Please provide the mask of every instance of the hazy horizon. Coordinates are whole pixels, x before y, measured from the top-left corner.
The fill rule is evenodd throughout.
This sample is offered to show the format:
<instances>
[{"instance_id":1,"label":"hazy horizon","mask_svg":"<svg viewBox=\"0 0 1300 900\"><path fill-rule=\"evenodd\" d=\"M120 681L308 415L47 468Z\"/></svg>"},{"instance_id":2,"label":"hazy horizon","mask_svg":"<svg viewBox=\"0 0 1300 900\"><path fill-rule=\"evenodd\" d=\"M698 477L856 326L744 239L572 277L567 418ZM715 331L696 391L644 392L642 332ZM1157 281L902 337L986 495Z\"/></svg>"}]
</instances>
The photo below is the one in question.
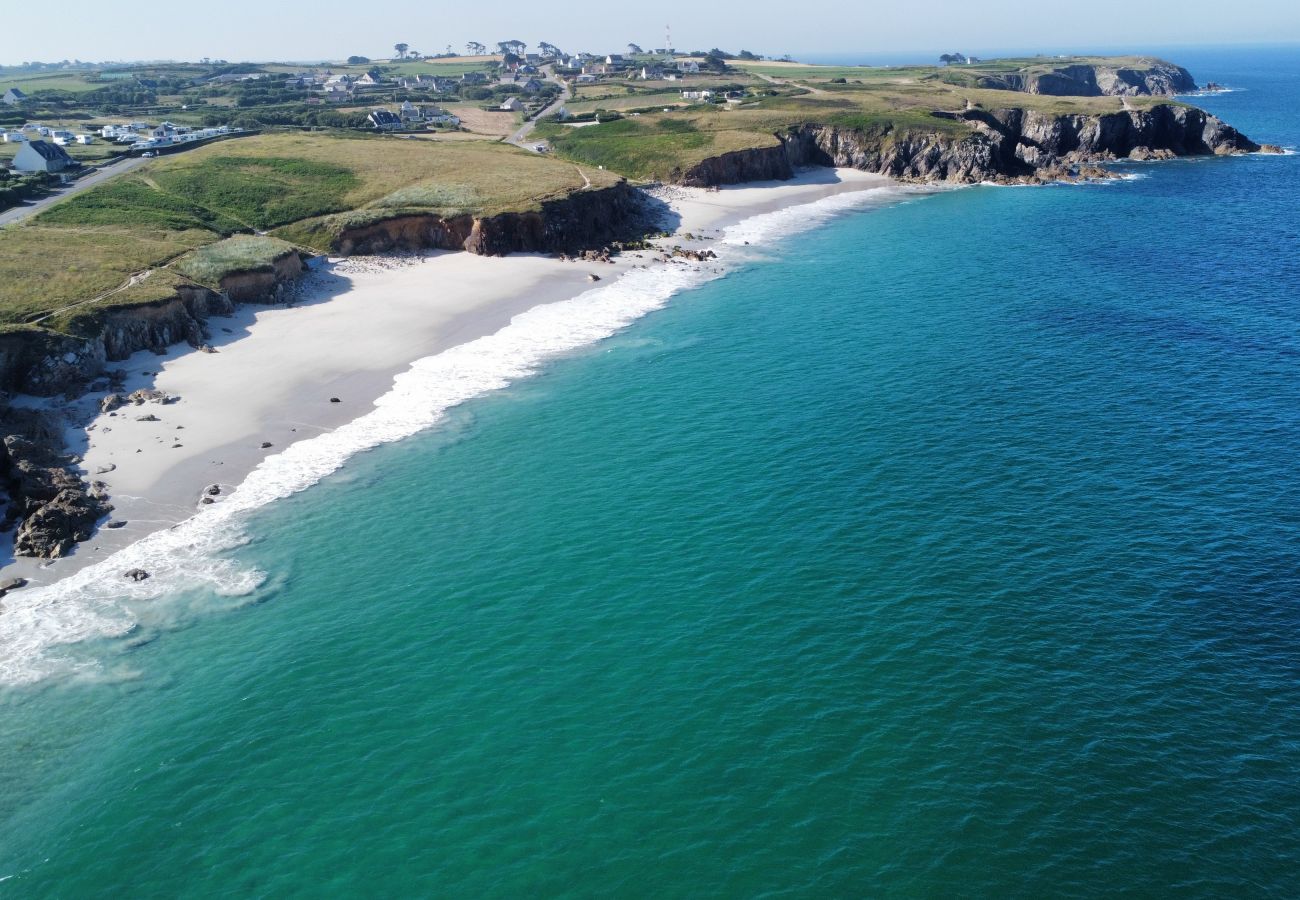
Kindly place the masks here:
<instances>
[{"instance_id":1,"label":"hazy horizon","mask_svg":"<svg viewBox=\"0 0 1300 900\"><path fill-rule=\"evenodd\" d=\"M388 58L399 41L422 53L463 52L469 40L492 46L500 40L549 41L568 51L614 51L634 42L648 49L665 46L667 25L672 25L672 45L682 50L718 47L734 52L744 49L767 56L839 55L924 58L947 50L977 54L1144 51L1181 46L1300 43L1300 5L1260 0L1245 0L1228 13L1204 0L1138 6L1113 0L1096 0L1087 17L1067 25L1025 16L1021 5L999 0L978 7L941 0L926 16L922 31L905 10L884 6L851 8L821 2L802 7L798 17L763 0L753 0L751 14L740 20L727 11L671 1L655 5L652 14L630 9L614 22L602 6L585 5L556 20L553 8L507 0L487 10L457 9L437 14L413 0L391 0L380 15L358 15L355 5L322 0L306 14L290 13L250 0L229 0L215 21L205 8L165 5L155 0L126 0L109 9L80 0L68 0L55 28L45 11L23 6L6 12L6 27L0 35L0 66L33 61L194 61L206 57L242 61L317 61L361 55L376 59Z\"/></svg>"}]
</instances>

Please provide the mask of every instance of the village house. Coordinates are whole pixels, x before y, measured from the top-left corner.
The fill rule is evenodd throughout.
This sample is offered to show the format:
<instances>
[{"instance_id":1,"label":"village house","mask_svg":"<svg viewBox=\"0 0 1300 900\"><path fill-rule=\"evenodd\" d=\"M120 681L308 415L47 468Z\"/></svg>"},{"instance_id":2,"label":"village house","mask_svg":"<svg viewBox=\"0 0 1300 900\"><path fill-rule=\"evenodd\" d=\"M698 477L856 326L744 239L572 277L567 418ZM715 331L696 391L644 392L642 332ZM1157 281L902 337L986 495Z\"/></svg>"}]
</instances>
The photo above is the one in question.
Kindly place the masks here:
<instances>
[{"instance_id":1,"label":"village house","mask_svg":"<svg viewBox=\"0 0 1300 900\"><path fill-rule=\"evenodd\" d=\"M623 67L625 64L624 58L620 55L616 54L610 54L604 58L605 65L616 67Z\"/></svg>"},{"instance_id":2,"label":"village house","mask_svg":"<svg viewBox=\"0 0 1300 900\"><path fill-rule=\"evenodd\" d=\"M426 112L425 121L430 124L445 127L459 127L461 123L461 119L445 110L432 110Z\"/></svg>"},{"instance_id":3,"label":"village house","mask_svg":"<svg viewBox=\"0 0 1300 900\"><path fill-rule=\"evenodd\" d=\"M576 76L575 81L580 84L588 84L595 83L599 80L597 75L584 73Z\"/></svg>"},{"instance_id":4,"label":"village house","mask_svg":"<svg viewBox=\"0 0 1300 900\"><path fill-rule=\"evenodd\" d=\"M486 74L482 72L466 72L461 77L461 85L482 85L487 83L488 79Z\"/></svg>"},{"instance_id":5,"label":"village house","mask_svg":"<svg viewBox=\"0 0 1300 900\"><path fill-rule=\"evenodd\" d=\"M355 87L370 88L380 86L382 82L376 73L371 72L367 72L355 79L353 83Z\"/></svg>"},{"instance_id":6,"label":"village house","mask_svg":"<svg viewBox=\"0 0 1300 900\"><path fill-rule=\"evenodd\" d=\"M523 103L518 97L509 97L500 105L499 109L503 111L516 112L521 111L525 108Z\"/></svg>"},{"instance_id":7,"label":"village house","mask_svg":"<svg viewBox=\"0 0 1300 900\"><path fill-rule=\"evenodd\" d=\"M582 70L582 75L587 75L596 76L610 74L615 71L614 67L605 63L595 63L584 66Z\"/></svg>"},{"instance_id":8,"label":"village house","mask_svg":"<svg viewBox=\"0 0 1300 900\"><path fill-rule=\"evenodd\" d=\"M24 172L36 172L57 173L78 166L74 159L60 146L41 140L34 140L24 143L15 156L13 162L14 169Z\"/></svg>"},{"instance_id":9,"label":"village house","mask_svg":"<svg viewBox=\"0 0 1300 900\"><path fill-rule=\"evenodd\" d=\"M27 99L27 95L18 88L9 88L0 100L9 105L18 105Z\"/></svg>"},{"instance_id":10,"label":"village house","mask_svg":"<svg viewBox=\"0 0 1300 900\"><path fill-rule=\"evenodd\" d=\"M400 129L402 126L402 121L398 115L387 109L374 109L368 115L368 120L376 130L386 131Z\"/></svg>"},{"instance_id":11,"label":"village house","mask_svg":"<svg viewBox=\"0 0 1300 900\"><path fill-rule=\"evenodd\" d=\"M639 76L640 80L662 80L664 76L663 70L656 66L647 66L640 69Z\"/></svg>"},{"instance_id":12,"label":"village house","mask_svg":"<svg viewBox=\"0 0 1300 900\"><path fill-rule=\"evenodd\" d=\"M678 61L677 65L678 71L684 74L699 74L701 70L697 62L687 60Z\"/></svg>"},{"instance_id":13,"label":"village house","mask_svg":"<svg viewBox=\"0 0 1300 900\"><path fill-rule=\"evenodd\" d=\"M682 90L681 97L686 100L707 101L713 97L713 92L710 90Z\"/></svg>"},{"instance_id":14,"label":"village house","mask_svg":"<svg viewBox=\"0 0 1300 900\"><path fill-rule=\"evenodd\" d=\"M519 87L524 93L535 94L541 91L543 87L543 83L534 78L530 78Z\"/></svg>"}]
</instances>

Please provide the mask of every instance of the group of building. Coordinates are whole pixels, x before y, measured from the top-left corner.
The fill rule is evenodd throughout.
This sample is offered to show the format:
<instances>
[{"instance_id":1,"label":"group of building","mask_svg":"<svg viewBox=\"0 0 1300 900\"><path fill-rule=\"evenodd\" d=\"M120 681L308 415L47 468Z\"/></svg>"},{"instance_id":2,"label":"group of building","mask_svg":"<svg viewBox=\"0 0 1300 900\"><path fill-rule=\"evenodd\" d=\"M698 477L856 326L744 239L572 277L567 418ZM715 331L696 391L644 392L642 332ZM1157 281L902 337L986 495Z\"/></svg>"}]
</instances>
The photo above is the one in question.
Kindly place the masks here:
<instances>
[{"instance_id":1,"label":"group of building","mask_svg":"<svg viewBox=\"0 0 1300 900\"><path fill-rule=\"evenodd\" d=\"M90 144L95 142L95 136L88 133L77 133L34 123L30 123L11 130L0 129L0 142L9 143L22 143L34 140L46 140L58 146L67 146L71 144Z\"/></svg>"},{"instance_id":2,"label":"group of building","mask_svg":"<svg viewBox=\"0 0 1300 900\"><path fill-rule=\"evenodd\" d=\"M578 73L573 78L577 83L594 83L602 78L611 76L650 81L664 80L675 81L686 75L696 75L700 73L699 64L692 60L681 60L670 57L651 57L651 61L629 59L617 54L611 54L602 58L589 56L573 57L565 61L565 67Z\"/></svg>"},{"instance_id":3,"label":"group of building","mask_svg":"<svg viewBox=\"0 0 1300 900\"><path fill-rule=\"evenodd\" d=\"M103 126L99 131L100 137L127 146L132 150L151 151L208 140L238 132L243 129L230 126L218 126L206 128L197 128L165 122L155 126L141 122Z\"/></svg>"},{"instance_id":4,"label":"group of building","mask_svg":"<svg viewBox=\"0 0 1300 900\"><path fill-rule=\"evenodd\" d=\"M446 110L433 106L420 106L405 100L396 110L385 108L374 108L368 115L368 120L375 129L381 131L407 130L421 128L429 125L451 128L459 127L461 119Z\"/></svg>"}]
</instances>

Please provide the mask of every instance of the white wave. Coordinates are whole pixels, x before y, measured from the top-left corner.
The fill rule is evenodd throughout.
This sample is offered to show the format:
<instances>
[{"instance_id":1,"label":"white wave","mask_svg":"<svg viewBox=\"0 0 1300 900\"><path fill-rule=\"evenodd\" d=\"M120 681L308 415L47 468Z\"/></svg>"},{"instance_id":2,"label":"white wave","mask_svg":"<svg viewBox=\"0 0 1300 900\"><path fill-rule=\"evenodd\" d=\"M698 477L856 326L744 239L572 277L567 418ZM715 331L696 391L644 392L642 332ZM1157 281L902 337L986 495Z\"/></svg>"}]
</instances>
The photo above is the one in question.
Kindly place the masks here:
<instances>
[{"instance_id":1,"label":"white wave","mask_svg":"<svg viewBox=\"0 0 1300 900\"><path fill-rule=\"evenodd\" d=\"M678 263L630 271L616 281L567 300L535 307L517 316L502 330L413 363L367 414L335 430L288 446L284 451L266 458L227 499L57 582L10 596L0 617L0 686L32 683L59 676L101 681L105 676L102 654L94 651L95 642L124 637L143 627L164 627L168 616L158 608L161 600L206 591L230 598L248 597L264 582L266 574L221 555L247 542L244 526L249 513L318 483L357 453L416 434L439 422L451 408L534 374L546 361L611 336L648 313L663 307L674 294L720 276L725 268ZM718 243L744 255L738 248L811 228L844 211L889 203L932 190L893 186L839 195L747 219L729 229ZM123 574L136 567L151 573L149 579L134 583Z\"/></svg>"}]
</instances>

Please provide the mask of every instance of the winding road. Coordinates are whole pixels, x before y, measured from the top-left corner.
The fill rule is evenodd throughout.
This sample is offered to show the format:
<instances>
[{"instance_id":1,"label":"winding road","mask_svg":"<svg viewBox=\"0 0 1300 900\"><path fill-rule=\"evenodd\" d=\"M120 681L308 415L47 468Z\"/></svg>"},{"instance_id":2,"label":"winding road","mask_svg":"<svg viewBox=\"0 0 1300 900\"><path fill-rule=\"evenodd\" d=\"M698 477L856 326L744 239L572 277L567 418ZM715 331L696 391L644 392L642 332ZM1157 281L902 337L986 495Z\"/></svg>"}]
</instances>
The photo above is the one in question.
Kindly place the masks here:
<instances>
[{"instance_id":1,"label":"winding road","mask_svg":"<svg viewBox=\"0 0 1300 900\"><path fill-rule=\"evenodd\" d=\"M538 121L553 114L569 100L571 96L567 83L554 75L552 70L549 66L543 68L543 74L561 87L561 93L553 102L544 108L533 118L525 122L521 128L504 141L532 152L537 152L535 145L528 141L529 136L535 128Z\"/></svg>"}]
</instances>

